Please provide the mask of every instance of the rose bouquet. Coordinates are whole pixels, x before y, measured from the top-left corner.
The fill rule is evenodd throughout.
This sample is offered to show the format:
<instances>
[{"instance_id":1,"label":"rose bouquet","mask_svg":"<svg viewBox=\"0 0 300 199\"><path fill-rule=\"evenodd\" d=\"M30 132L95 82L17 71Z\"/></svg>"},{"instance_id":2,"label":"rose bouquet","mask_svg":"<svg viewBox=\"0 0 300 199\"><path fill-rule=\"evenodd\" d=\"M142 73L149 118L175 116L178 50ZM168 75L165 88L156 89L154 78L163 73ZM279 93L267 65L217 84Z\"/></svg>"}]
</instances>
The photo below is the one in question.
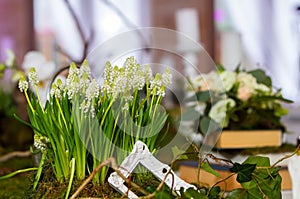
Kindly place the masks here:
<instances>
[{"instance_id":1,"label":"rose bouquet","mask_svg":"<svg viewBox=\"0 0 300 199\"><path fill-rule=\"evenodd\" d=\"M271 78L263 70L259 69L249 71L238 68L236 70L232 71L225 70L223 66L218 66L216 70L209 73L200 75L190 80L190 86L189 91L193 91L194 95L189 98L190 109L199 114L200 118L199 127L199 131L204 134L214 131L219 128L234 130L273 129L280 129L284 131L285 127L281 121L281 117L289 112L282 106L282 102L291 103L291 101L286 99L282 96L281 89L273 89Z\"/></svg>"}]
</instances>

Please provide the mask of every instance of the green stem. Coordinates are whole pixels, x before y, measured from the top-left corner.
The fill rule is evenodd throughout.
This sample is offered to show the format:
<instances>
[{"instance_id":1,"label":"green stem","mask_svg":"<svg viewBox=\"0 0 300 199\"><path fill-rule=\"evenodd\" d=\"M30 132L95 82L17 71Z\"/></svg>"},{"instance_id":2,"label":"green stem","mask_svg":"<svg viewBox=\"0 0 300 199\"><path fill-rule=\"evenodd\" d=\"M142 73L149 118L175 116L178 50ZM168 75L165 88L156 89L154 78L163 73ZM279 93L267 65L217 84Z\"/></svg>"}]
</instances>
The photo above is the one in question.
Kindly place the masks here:
<instances>
[{"instance_id":1,"label":"green stem","mask_svg":"<svg viewBox=\"0 0 300 199\"><path fill-rule=\"evenodd\" d=\"M59 102L57 98L55 99L57 104L57 105L59 109L59 111L61 115L67 130L68 132L68 126L64 115L61 107Z\"/></svg>"},{"instance_id":2,"label":"green stem","mask_svg":"<svg viewBox=\"0 0 300 199\"><path fill-rule=\"evenodd\" d=\"M32 112L35 113L35 110L34 110L28 95L27 91L23 92L25 93L25 96L29 106Z\"/></svg>"},{"instance_id":3,"label":"green stem","mask_svg":"<svg viewBox=\"0 0 300 199\"><path fill-rule=\"evenodd\" d=\"M18 170L4 176L1 176L0 179L1 180L7 179L21 173L24 173L25 172L38 170L38 168L26 168L28 169L24 169Z\"/></svg>"},{"instance_id":4,"label":"green stem","mask_svg":"<svg viewBox=\"0 0 300 199\"><path fill-rule=\"evenodd\" d=\"M34 85L34 86L38 100L40 106L43 112L44 112L43 105L42 105L39 93L37 86L38 85Z\"/></svg>"},{"instance_id":5,"label":"green stem","mask_svg":"<svg viewBox=\"0 0 300 199\"><path fill-rule=\"evenodd\" d=\"M71 174L69 182L68 187L65 198L66 199L68 198L71 190L72 184L74 178L75 168L75 158L72 158L71 163L70 161L71 167Z\"/></svg>"},{"instance_id":6,"label":"green stem","mask_svg":"<svg viewBox=\"0 0 300 199\"><path fill-rule=\"evenodd\" d=\"M34 191L36 188L38 183L41 176L42 171L43 167L46 157L46 152L42 152L42 156L40 162L36 175L34 182L33 189Z\"/></svg>"},{"instance_id":7,"label":"green stem","mask_svg":"<svg viewBox=\"0 0 300 199\"><path fill-rule=\"evenodd\" d=\"M113 104L114 100L114 98L113 98L108 106L105 111L104 115L102 117L101 124L100 122L100 127L102 127L105 120L107 114Z\"/></svg>"}]
</instances>

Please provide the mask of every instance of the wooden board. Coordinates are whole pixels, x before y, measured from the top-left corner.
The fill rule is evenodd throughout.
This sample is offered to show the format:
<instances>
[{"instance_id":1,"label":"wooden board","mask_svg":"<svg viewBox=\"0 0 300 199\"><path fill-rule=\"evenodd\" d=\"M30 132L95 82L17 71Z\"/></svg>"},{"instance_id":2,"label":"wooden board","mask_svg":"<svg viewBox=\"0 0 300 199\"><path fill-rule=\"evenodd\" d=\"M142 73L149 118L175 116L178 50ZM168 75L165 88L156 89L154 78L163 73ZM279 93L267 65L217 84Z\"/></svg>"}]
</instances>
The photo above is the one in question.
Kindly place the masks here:
<instances>
[{"instance_id":1,"label":"wooden board","mask_svg":"<svg viewBox=\"0 0 300 199\"><path fill-rule=\"evenodd\" d=\"M279 130L231 130L233 131L228 130L224 130L219 136L219 138L217 134L210 134L207 139L207 144L216 147L214 148L224 149L228 149L249 148L263 147L280 146L282 143L282 132Z\"/></svg>"},{"instance_id":2,"label":"wooden board","mask_svg":"<svg viewBox=\"0 0 300 199\"><path fill-rule=\"evenodd\" d=\"M200 184L210 186L214 185L216 182L229 176L231 173L228 166L212 165L211 166L220 174L221 178L219 178L210 173L207 172L202 169L200 169L200 174L199 176ZM179 177L189 183L197 183L198 169L196 166L184 165L180 165L179 170ZM291 190L292 188L292 183L290 175L287 166L283 166L279 172L280 176L282 177L282 181L281 186L282 190ZM221 189L226 191L230 191L237 188L241 188L240 184L236 181L236 175L233 175L232 177L227 180L226 179L226 183L222 182L217 185L221 187Z\"/></svg>"}]
</instances>

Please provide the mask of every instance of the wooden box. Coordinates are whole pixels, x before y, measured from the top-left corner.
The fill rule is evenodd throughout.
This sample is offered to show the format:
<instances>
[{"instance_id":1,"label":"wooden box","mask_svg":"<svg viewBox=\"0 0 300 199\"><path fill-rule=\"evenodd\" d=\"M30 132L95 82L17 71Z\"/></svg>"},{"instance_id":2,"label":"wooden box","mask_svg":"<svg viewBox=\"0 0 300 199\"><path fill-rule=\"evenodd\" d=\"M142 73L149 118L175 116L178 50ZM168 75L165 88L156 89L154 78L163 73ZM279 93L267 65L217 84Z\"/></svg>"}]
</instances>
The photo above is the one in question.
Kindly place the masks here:
<instances>
[{"instance_id":1,"label":"wooden box","mask_svg":"<svg viewBox=\"0 0 300 199\"><path fill-rule=\"evenodd\" d=\"M281 130L224 130L220 135L212 133L208 136L206 142L207 144L219 149L230 149L247 148L266 147L277 146L281 146L282 142L282 134Z\"/></svg>"},{"instance_id":2,"label":"wooden box","mask_svg":"<svg viewBox=\"0 0 300 199\"><path fill-rule=\"evenodd\" d=\"M202 169L200 169L200 173L199 178L200 184L210 186L214 185L216 182L229 176L231 173L229 170L230 167L226 165L221 165L211 164L212 168L218 172L220 174L221 178L219 178L210 173L207 172ZM198 170L197 166L199 162L193 161L186 161L188 162L183 162L180 164L179 171L179 177L189 183L197 183ZM279 172L279 173L282 178L281 189L284 190L291 190L292 188L292 183L290 175L287 166L282 166L280 171ZM217 185L221 187L221 189L226 191L230 191L237 188L241 188L240 184L236 181L236 175L235 175L225 181L227 182L226 183L222 182Z\"/></svg>"}]
</instances>

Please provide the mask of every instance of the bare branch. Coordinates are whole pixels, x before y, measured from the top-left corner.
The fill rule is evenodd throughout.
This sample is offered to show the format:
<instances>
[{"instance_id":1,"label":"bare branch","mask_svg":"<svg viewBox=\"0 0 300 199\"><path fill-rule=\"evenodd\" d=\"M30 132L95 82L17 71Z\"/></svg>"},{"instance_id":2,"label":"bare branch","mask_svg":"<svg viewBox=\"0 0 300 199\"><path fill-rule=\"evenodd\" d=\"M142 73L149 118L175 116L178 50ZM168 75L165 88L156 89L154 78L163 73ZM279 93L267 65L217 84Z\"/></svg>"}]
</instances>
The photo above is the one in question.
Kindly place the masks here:
<instances>
[{"instance_id":1,"label":"bare branch","mask_svg":"<svg viewBox=\"0 0 300 199\"><path fill-rule=\"evenodd\" d=\"M6 154L1 157L0 158L0 163L3 162L4 162L12 158L17 157L27 157L31 156L31 152L28 150L26 151L16 151Z\"/></svg>"},{"instance_id":2,"label":"bare branch","mask_svg":"<svg viewBox=\"0 0 300 199\"><path fill-rule=\"evenodd\" d=\"M74 21L80 36L83 44L83 52L82 56L80 60L76 61L76 63L82 63L86 57L88 52L89 42L85 37L82 26L81 25L76 14L69 1L70 0L65 0L66 5Z\"/></svg>"}]
</instances>

